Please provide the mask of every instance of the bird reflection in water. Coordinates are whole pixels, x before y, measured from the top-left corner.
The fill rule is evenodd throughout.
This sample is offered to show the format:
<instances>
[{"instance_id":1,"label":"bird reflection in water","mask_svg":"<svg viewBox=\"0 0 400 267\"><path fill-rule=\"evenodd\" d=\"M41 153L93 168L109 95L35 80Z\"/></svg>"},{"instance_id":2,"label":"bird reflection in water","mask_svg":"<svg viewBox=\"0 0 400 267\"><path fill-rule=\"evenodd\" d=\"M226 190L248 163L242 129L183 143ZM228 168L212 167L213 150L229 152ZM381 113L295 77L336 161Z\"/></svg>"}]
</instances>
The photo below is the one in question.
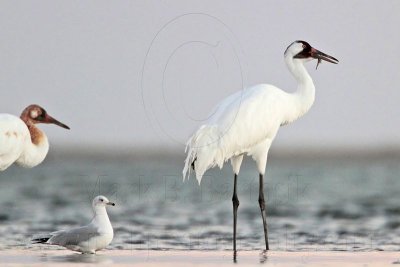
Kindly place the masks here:
<instances>
[{"instance_id":1,"label":"bird reflection in water","mask_svg":"<svg viewBox=\"0 0 400 267\"><path fill-rule=\"evenodd\" d=\"M44 254L40 256L40 261L43 262L47 262L68 263L82 263L111 264L113 263L112 259L104 255L88 254L79 254L59 255L57 256Z\"/></svg>"},{"instance_id":2,"label":"bird reflection in water","mask_svg":"<svg viewBox=\"0 0 400 267\"><path fill-rule=\"evenodd\" d=\"M260 264L264 264L267 263L268 257L268 250L264 250L260 252L259 257L259 262ZM233 253L233 263L238 263L237 258L238 260L238 254L236 250L234 250Z\"/></svg>"},{"instance_id":3,"label":"bird reflection in water","mask_svg":"<svg viewBox=\"0 0 400 267\"><path fill-rule=\"evenodd\" d=\"M263 250L260 254L259 256L259 260L260 264L263 264L267 262L268 258L268 252L267 250Z\"/></svg>"}]
</instances>

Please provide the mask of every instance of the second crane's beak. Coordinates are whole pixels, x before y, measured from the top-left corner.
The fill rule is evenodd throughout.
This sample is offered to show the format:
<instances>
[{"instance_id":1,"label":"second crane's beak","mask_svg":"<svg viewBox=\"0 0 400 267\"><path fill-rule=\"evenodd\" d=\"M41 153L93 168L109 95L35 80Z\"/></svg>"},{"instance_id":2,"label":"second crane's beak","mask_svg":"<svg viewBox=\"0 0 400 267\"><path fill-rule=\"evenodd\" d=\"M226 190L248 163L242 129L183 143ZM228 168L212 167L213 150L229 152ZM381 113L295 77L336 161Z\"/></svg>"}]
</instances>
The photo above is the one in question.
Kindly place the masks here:
<instances>
[{"instance_id":1,"label":"second crane's beak","mask_svg":"<svg viewBox=\"0 0 400 267\"><path fill-rule=\"evenodd\" d=\"M312 58L318 59L317 68L319 64L323 60L331 63L338 64L339 61L335 58L320 51L314 48L311 48L311 50L310 54Z\"/></svg>"},{"instance_id":2,"label":"second crane's beak","mask_svg":"<svg viewBox=\"0 0 400 267\"><path fill-rule=\"evenodd\" d=\"M44 118L43 122L57 125L61 127L69 130L70 128L66 125L60 122L49 115L46 114L45 119Z\"/></svg>"}]
</instances>

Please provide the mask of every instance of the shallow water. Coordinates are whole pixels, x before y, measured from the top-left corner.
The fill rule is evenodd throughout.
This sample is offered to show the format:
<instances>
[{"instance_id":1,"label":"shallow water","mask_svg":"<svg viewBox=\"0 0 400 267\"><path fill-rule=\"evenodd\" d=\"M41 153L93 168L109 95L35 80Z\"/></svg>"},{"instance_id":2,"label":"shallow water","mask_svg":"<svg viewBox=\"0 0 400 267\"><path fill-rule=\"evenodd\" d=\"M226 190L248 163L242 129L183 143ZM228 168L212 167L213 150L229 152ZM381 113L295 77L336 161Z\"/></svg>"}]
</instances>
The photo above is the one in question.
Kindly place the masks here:
<instances>
[{"instance_id":1,"label":"shallow water","mask_svg":"<svg viewBox=\"0 0 400 267\"><path fill-rule=\"evenodd\" d=\"M18 247L22 248L43 247L43 245L31 245L31 237L44 233L89 223L91 216L91 199L98 194L105 195L118 206L108 208L115 235L110 249L167 250L224 250L232 248L232 202L233 178L229 164L222 171L218 169L207 172L200 187L193 177L183 184L181 176L183 155L170 157L152 155L135 159L125 159L119 156L103 158L76 156L55 156L50 154L43 164L33 169L25 169L13 166L0 174L0 249ZM384 158L359 160L349 157L340 159L336 157L319 159L290 158L270 159L265 181L270 247L274 250L342 250L346 251L361 250L398 250L400 246L400 167L397 159ZM258 176L253 162L245 161L238 182L238 194L240 201L238 216L238 249L243 250L262 249L264 245L262 223L258 203Z\"/></svg>"}]
</instances>

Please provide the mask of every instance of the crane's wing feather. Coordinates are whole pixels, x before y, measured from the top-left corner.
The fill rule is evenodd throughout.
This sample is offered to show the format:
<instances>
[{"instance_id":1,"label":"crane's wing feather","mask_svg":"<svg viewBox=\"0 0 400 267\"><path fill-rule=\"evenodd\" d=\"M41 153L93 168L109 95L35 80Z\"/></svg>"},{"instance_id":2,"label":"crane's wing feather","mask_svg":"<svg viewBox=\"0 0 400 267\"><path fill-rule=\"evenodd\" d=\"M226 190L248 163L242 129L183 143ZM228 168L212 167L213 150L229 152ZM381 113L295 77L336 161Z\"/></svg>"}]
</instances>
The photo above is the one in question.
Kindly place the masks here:
<instances>
[{"instance_id":1,"label":"crane's wing feather","mask_svg":"<svg viewBox=\"0 0 400 267\"><path fill-rule=\"evenodd\" d=\"M200 182L202 176L206 170L215 166L222 167L223 163L233 156L245 153L252 153L251 149L261 142L269 138L273 140L284 116L284 109L280 108L284 105L287 100L287 93L271 85L262 84L238 92L226 98L217 105L214 114L206 124L202 125L199 129L189 140L187 144L188 154L183 172L185 177L190 171L191 164L195 161L194 167L198 181Z\"/></svg>"}]
</instances>

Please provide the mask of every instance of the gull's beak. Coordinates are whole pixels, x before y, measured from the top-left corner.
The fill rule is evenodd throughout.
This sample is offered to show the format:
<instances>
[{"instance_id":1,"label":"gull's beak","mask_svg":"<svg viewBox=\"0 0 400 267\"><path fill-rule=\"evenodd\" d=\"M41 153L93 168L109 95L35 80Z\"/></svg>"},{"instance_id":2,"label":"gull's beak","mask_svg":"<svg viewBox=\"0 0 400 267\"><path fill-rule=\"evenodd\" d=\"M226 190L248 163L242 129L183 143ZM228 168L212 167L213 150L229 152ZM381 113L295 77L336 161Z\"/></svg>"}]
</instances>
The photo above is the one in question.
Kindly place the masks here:
<instances>
[{"instance_id":1,"label":"gull's beak","mask_svg":"<svg viewBox=\"0 0 400 267\"><path fill-rule=\"evenodd\" d=\"M70 128L66 125L60 122L49 115L46 114L45 119L43 121L44 123L48 123L57 125L61 127L69 130Z\"/></svg>"},{"instance_id":2,"label":"gull's beak","mask_svg":"<svg viewBox=\"0 0 400 267\"><path fill-rule=\"evenodd\" d=\"M108 202L107 205L115 206L115 203L112 202Z\"/></svg>"},{"instance_id":3,"label":"gull's beak","mask_svg":"<svg viewBox=\"0 0 400 267\"><path fill-rule=\"evenodd\" d=\"M339 61L335 58L320 51L314 48L311 48L311 57L318 59L318 63L320 63L321 60L323 60L331 63L338 64Z\"/></svg>"}]
</instances>

